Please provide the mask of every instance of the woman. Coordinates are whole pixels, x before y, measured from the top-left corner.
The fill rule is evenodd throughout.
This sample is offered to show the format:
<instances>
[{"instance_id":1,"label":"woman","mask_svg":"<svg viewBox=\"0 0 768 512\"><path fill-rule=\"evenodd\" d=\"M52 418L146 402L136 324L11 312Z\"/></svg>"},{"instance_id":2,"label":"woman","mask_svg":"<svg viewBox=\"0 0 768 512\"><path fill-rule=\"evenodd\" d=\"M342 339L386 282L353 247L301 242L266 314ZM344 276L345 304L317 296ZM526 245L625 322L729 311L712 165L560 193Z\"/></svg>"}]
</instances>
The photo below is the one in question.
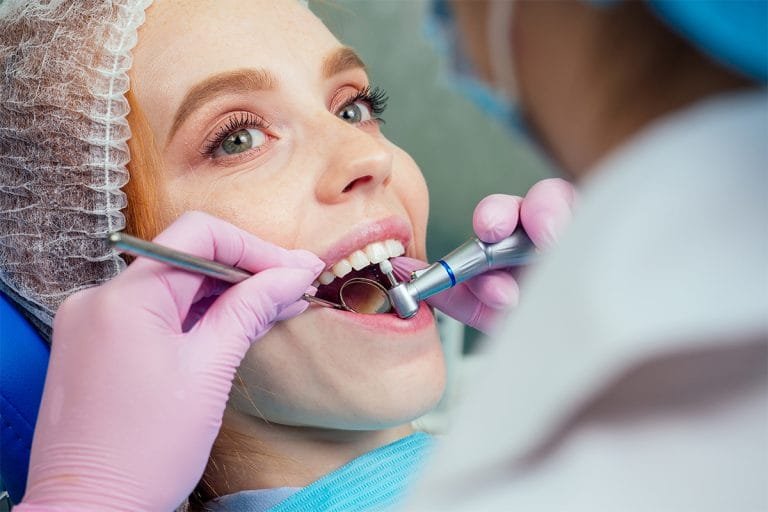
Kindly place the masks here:
<instances>
[{"instance_id":1,"label":"woman","mask_svg":"<svg viewBox=\"0 0 768 512\"><path fill-rule=\"evenodd\" d=\"M379 119L386 97L367 80L363 64L304 7L296 2L164 2L147 7L147 3L58 2L39 7L6 2L2 7L4 90L3 172L8 185L25 186L29 197L3 195L6 233L31 233L4 245L2 285L45 334L60 303L75 291L112 279L125 265L101 241L106 233L123 228L120 210L127 206L128 230L150 239L188 210L203 210L228 223L200 214L185 215L157 238L161 242L260 273L225 293L217 284L141 259L103 287L75 295L57 314L51 366L33 452L29 489L22 510L54 504L90 509L167 509L178 504L199 478L208 450L221 425L198 495L211 508L238 510L246 502L264 509L283 500L283 506L317 502L319 491L329 508L342 497L359 508L391 503L429 442L409 429L409 422L434 407L443 392L444 366L434 322L426 306L411 322L310 308L297 299L317 277L318 293L332 293L351 268L370 267L371 260L403 255L423 261L427 210L426 186L414 161L380 135ZM481 323L513 300L514 281L504 273L477 282L484 305L465 287L451 297L456 312ZM384 462L389 469L372 475L348 495L346 466L352 460L353 470ZM341 466L343 480L315 488L308 485ZM124 119L130 77L130 135ZM126 202L119 189L126 180L125 163L130 171ZM240 365L226 411L224 406L234 371ZM161 309L137 306L146 300L162 303ZM321 258L278 247L309 250ZM517 208L518 200L495 198Z\"/></svg>"},{"instance_id":2,"label":"woman","mask_svg":"<svg viewBox=\"0 0 768 512\"><path fill-rule=\"evenodd\" d=\"M375 251L386 251L387 258L404 254L423 260L427 210L427 190L414 161L380 135L377 117L384 106L382 94L373 89L356 54L342 46L308 10L295 3L256 2L246 6L213 4L187 9L181 20L173 3L153 4L141 29L130 73L136 102L146 117L163 170L153 174L160 207L149 211L148 217L175 218L186 210L204 210L281 247L307 249L325 262L320 288L351 270L351 264L369 266ZM425 307L418 320L407 322L313 308L293 320L277 324L243 360L224 420L225 433L214 451L206 483L216 496L248 489L305 486L355 456L407 436L409 421L429 410L441 397L444 371L437 331ZM261 446L236 448L241 439L259 439ZM300 26L302 37L284 38Z\"/></svg>"}]
</instances>

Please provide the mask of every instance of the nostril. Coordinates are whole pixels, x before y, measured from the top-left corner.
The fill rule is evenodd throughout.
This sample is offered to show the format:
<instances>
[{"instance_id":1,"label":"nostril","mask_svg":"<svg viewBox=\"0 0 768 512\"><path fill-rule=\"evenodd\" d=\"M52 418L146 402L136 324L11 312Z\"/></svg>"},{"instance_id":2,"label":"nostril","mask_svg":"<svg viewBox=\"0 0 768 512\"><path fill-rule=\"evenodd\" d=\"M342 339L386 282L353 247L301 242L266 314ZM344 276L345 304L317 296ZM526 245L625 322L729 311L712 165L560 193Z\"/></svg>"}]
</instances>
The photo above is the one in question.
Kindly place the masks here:
<instances>
[{"instance_id":1,"label":"nostril","mask_svg":"<svg viewBox=\"0 0 768 512\"><path fill-rule=\"evenodd\" d=\"M342 193L346 193L353 189L355 186L362 185L371 181L373 177L369 175L368 176L364 176L356 179L350 182L342 191Z\"/></svg>"}]
</instances>

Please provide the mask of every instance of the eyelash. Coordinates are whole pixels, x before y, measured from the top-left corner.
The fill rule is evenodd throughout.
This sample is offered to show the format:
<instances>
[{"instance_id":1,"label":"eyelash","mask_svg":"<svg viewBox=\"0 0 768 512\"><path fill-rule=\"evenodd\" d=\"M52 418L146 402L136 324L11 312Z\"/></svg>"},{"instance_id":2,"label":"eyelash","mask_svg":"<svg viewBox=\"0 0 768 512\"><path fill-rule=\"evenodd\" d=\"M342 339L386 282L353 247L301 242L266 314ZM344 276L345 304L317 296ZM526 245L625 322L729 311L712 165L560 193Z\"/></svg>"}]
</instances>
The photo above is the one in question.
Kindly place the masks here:
<instances>
[{"instance_id":1,"label":"eyelash","mask_svg":"<svg viewBox=\"0 0 768 512\"><path fill-rule=\"evenodd\" d=\"M365 101L369 106L373 119L378 122L383 123L385 122L380 116L386 109L389 98L386 92L378 86L371 88L371 86L366 86L354 96L344 102L338 110L340 110L350 105L359 101Z\"/></svg>"},{"instance_id":2,"label":"eyelash","mask_svg":"<svg viewBox=\"0 0 768 512\"><path fill-rule=\"evenodd\" d=\"M265 119L258 115L248 112L240 112L229 118L226 123L217 130L211 139L207 140L202 152L204 156L213 158L219 146L231 135L244 129L253 128L257 128L261 130L267 130L270 125Z\"/></svg>"},{"instance_id":3,"label":"eyelash","mask_svg":"<svg viewBox=\"0 0 768 512\"><path fill-rule=\"evenodd\" d=\"M220 127L210 139L206 140L206 144L201 152L205 157L213 158L220 145L231 135L244 129L255 128L266 131L270 125L265 119L258 115L248 112L241 112L230 117L224 125ZM344 102L336 111L340 111L350 105L362 101L368 104L372 115L371 121L382 123L386 122L379 116L387 109L388 95L382 88L366 86Z\"/></svg>"}]
</instances>

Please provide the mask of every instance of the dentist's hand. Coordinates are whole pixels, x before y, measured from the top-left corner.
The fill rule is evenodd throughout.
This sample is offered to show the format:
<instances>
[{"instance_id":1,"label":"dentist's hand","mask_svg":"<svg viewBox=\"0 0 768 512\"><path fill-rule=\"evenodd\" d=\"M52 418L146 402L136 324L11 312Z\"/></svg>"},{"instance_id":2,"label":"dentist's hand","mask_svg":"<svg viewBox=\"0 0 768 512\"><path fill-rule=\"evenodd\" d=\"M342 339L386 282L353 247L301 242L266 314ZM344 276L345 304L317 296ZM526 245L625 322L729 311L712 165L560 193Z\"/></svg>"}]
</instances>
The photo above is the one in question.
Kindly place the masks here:
<instances>
[{"instance_id":1,"label":"dentist's hand","mask_svg":"<svg viewBox=\"0 0 768 512\"><path fill-rule=\"evenodd\" d=\"M218 432L234 374L248 348L276 322L301 313L308 305L300 298L325 265L310 252L283 250L214 217L195 212L184 215L155 239L159 243L258 274L232 286L140 257L110 283L75 294L62 305L55 318L51 355L41 407L33 442L27 492L17 512L62 511L171 511L187 497L201 477L213 442Z\"/></svg>"},{"instance_id":2,"label":"dentist's hand","mask_svg":"<svg viewBox=\"0 0 768 512\"><path fill-rule=\"evenodd\" d=\"M476 235L485 242L495 243L512 234L520 222L535 245L540 249L546 250L556 244L558 235L570 220L575 191L571 184L561 179L546 179L535 184L523 198L508 195L496 194L484 198L474 210L473 225ZM427 300L429 304L462 322L485 332L490 331L505 312L518 303L519 289L515 277L508 271L499 270L485 273ZM427 266L424 262L407 258L398 258L392 261L399 279L409 278L411 271Z\"/></svg>"}]
</instances>

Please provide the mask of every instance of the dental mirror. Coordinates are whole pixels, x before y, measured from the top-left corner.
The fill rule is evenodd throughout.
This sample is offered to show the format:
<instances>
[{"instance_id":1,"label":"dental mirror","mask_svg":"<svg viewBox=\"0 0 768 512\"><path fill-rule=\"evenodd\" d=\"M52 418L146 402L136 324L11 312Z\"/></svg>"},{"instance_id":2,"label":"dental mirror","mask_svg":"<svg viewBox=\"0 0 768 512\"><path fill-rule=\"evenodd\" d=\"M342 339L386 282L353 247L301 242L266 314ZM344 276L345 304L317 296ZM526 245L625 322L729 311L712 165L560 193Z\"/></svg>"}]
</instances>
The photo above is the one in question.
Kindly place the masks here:
<instances>
[{"instance_id":1,"label":"dental mirror","mask_svg":"<svg viewBox=\"0 0 768 512\"><path fill-rule=\"evenodd\" d=\"M361 278L352 278L343 284L339 292L339 296L342 306L350 311L361 314L382 314L392 312L392 306L388 296L387 291L380 283L369 279Z\"/></svg>"}]
</instances>

